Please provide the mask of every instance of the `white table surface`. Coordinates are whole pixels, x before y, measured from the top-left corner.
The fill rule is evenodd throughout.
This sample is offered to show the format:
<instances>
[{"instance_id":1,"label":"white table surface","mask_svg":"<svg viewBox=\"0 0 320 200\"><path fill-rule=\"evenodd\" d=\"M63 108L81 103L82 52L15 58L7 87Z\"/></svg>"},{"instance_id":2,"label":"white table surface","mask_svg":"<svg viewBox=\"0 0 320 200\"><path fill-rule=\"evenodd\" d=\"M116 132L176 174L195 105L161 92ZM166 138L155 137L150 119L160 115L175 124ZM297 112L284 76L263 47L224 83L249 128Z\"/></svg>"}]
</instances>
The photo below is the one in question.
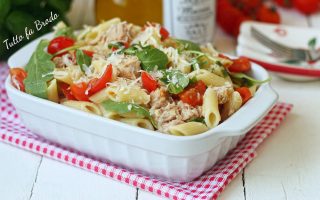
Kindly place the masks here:
<instances>
[{"instance_id":1,"label":"white table surface","mask_svg":"<svg viewBox=\"0 0 320 200\"><path fill-rule=\"evenodd\" d=\"M320 123L320 81L298 83L285 81L273 75L272 85L280 95L280 100L294 104L294 108L292 112L270 138L258 148L258 155L225 189L219 199L224 200L313 200L320 199ZM0 142L0 200L70 200L83 199L98 200L102 199L111 200L158 200L163 199L137 189L98 175L34 154ZM309 26L320 27L320 14L306 17L293 11L281 10L284 23L302 26ZM216 40L215 45L220 51L233 54L235 49L236 41L219 30L216 34Z\"/></svg>"}]
</instances>

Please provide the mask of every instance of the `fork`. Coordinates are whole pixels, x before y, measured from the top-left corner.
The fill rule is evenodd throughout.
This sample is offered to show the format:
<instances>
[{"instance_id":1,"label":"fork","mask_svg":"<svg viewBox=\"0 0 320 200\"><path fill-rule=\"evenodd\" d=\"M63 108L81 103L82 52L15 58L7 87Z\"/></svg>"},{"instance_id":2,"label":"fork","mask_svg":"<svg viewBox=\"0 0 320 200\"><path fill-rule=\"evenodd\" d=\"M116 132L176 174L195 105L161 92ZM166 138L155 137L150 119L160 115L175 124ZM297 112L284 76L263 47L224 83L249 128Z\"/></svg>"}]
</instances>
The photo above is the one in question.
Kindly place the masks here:
<instances>
[{"instance_id":1,"label":"fork","mask_svg":"<svg viewBox=\"0 0 320 200\"><path fill-rule=\"evenodd\" d=\"M252 36L265 46L272 50L274 55L285 58L292 61L301 61L301 60L309 62L313 62L319 60L320 60L320 51L315 49L310 49L310 50L298 48L294 48L286 46L287 45L280 44L274 41L259 31L254 27L251 27L251 32Z\"/></svg>"}]
</instances>

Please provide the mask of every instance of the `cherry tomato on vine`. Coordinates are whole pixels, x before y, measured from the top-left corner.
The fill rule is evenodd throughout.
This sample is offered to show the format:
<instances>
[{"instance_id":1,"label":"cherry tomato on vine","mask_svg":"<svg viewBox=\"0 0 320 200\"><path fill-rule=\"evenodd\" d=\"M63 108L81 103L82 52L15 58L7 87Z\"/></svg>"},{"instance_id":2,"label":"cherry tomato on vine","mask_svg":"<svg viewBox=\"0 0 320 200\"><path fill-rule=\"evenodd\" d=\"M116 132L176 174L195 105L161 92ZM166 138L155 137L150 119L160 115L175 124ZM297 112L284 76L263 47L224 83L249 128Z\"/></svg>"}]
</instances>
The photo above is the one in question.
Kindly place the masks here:
<instances>
[{"instance_id":1,"label":"cherry tomato on vine","mask_svg":"<svg viewBox=\"0 0 320 200\"><path fill-rule=\"evenodd\" d=\"M54 54L64 49L74 45L75 41L71 38L66 37L62 36L59 36L50 41L49 45L48 46L48 53L53 54ZM57 56L60 56L66 53L62 53Z\"/></svg>"},{"instance_id":2,"label":"cherry tomato on vine","mask_svg":"<svg viewBox=\"0 0 320 200\"><path fill-rule=\"evenodd\" d=\"M279 24L281 20L280 17L280 16L275 7L269 7L265 5L261 5L263 6L260 6L258 10L257 9L256 17L258 21L270 23L274 23Z\"/></svg>"},{"instance_id":3,"label":"cherry tomato on vine","mask_svg":"<svg viewBox=\"0 0 320 200\"><path fill-rule=\"evenodd\" d=\"M273 0L277 3L276 4L282 7L288 8L292 7L292 0Z\"/></svg>"},{"instance_id":4,"label":"cherry tomato on vine","mask_svg":"<svg viewBox=\"0 0 320 200\"><path fill-rule=\"evenodd\" d=\"M293 2L292 2L294 7L301 12L308 15L314 13L318 11L319 7L319 0L293 0Z\"/></svg>"}]
</instances>

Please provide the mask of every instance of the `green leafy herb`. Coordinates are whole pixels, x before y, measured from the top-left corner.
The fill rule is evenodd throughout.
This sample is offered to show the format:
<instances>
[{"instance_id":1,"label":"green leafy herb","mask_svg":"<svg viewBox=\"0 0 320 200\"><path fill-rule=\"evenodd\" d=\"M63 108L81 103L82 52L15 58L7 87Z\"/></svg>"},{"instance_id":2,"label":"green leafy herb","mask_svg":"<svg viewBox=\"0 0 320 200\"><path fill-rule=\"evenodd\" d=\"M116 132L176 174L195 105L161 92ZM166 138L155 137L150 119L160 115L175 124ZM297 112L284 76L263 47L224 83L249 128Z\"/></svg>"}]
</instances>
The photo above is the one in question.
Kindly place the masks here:
<instances>
[{"instance_id":1,"label":"green leafy herb","mask_svg":"<svg viewBox=\"0 0 320 200\"><path fill-rule=\"evenodd\" d=\"M159 70L165 70L168 62L168 59L166 54L160 50L156 48L146 47L144 47L141 51L137 52L137 56L141 63L142 68L148 72L153 71L156 69Z\"/></svg>"},{"instance_id":2,"label":"green leafy herb","mask_svg":"<svg viewBox=\"0 0 320 200\"><path fill-rule=\"evenodd\" d=\"M86 72L86 71L88 67L89 66L90 66L92 59L91 57L87 55L81 50L77 49L76 52L76 60L82 71L82 72Z\"/></svg>"},{"instance_id":3,"label":"green leafy herb","mask_svg":"<svg viewBox=\"0 0 320 200\"><path fill-rule=\"evenodd\" d=\"M190 81L187 75L183 74L181 71L177 70L166 70L164 73L163 79L162 77L161 79L162 81L167 84L168 90L169 92L173 94L177 94L183 91L188 85Z\"/></svg>"},{"instance_id":4,"label":"green leafy herb","mask_svg":"<svg viewBox=\"0 0 320 200\"><path fill-rule=\"evenodd\" d=\"M205 120L204 117L200 117L196 118L193 118L187 121L188 122L199 122L205 124Z\"/></svg>"},{"instance_id":5,"label":"green leafy herb","mask_svg":"<svg viewBox=\"0 0 320 200\"><path fill-rule=\"evenodd\" d=\"M264 83L270 81L270 78L267 79L262 81L260 80L255 79L243 73L229 73L233 81L237 84L241 86L251 87L255 85L259 85Z\"/></svg>"},{"instance_id":6,"label":"green leafy herb","mask_svg":"<svg viewBox=\"0 0 320 200\"><path fill-rule=\"evenodd\" d=\"M46 52L45 53L45 48L48 46L49 42L48 40L41 40L37 47L35 51L32 55L28 63L25 68L28 73L27 77L24 81L26 92L35 96L46 99L48 98L47 89L47 82L51 80L53 77L53 72L55 65L51 60L52 56Z\"/></svg>"},{"instance_id":7,"label":"green leafy herb","mask_svg":"<svg viewBox=\"0 0 320 200\"><path fill-rule=\"evenodd\" d=\"M108 111L112 111L120 114L133 113L134 113L142 117L144 117L150 120L154 127L158 127L157 126L149 111L145 108L141 106L132 103L120 102L116 102L111 100L107 100L103 102L102 101L102 106Z\"/></svg>"},{"instance_id":8,"label":"green leafy herb","mask_svg":"<svg viewBox=\"0 0 320 200\"><path fill-rule=\"evenodd\" d=\"M318 38L314 37L310 39L308 43L308 47L311 49L315 49L317 43L317 39Z\"/></svg>"},{"instance_id":9,"label":"green leafy herb","mask_svg":"<svg viewBox=\"0 0 320 200\"><path fill-rule=\"evenodd\" d=\"M125 46L123 42L113 42L108 44L108 48L110 49L114 48L115 49L124 49L125 47Z\"/></svg>"},{"instance_id":10,"label":"green leafy herb","mask_svg":"<svg viewBox=\"0 0 320 200\"><path fill-rule=\"evenodd\" d=\"M64 27L56 31L58 32L55 33L55 37L64 36L71 38L75 38L74 32L72 28L67 26L65 27Z\"/></svg>"},{"instance_id":11,"label":"green leafy herb","mask_svg":"<svg viewBox=\"0 0 320 200\"><path fill-rule=\"evenodd\" d=\"M178 47L177 47L179 52L190 50L193 51L198 51L200 52L201 50L199 45L190 41L186 40L184 40L176 39L176 41L178 45Z\"/></svg>"}]
</instances>

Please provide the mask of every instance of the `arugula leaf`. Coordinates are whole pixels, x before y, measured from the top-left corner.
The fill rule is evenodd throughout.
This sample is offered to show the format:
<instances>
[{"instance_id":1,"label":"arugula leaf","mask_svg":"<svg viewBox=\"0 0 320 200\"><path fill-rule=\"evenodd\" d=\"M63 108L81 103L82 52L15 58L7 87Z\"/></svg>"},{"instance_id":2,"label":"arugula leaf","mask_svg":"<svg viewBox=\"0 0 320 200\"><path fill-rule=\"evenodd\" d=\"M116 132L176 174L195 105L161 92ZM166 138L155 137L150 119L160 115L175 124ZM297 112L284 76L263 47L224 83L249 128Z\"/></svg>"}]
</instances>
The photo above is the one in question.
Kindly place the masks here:
<instances>
[{"instance_id":1,"label":"arugula leaf","mask_svg":"<svg viewBox=\"0 0 320 200\"><path fill-rule=\"evenodd\" d=\"M76 60L82 71L82 72L86 72L86 70L91 63L92 59L91 57L87 55L81 50L77 49L76 52Z\"/></svg>"},{"instance_id":2,"label":"arugula leaf","mask_svg":"<svg viewBox=\"0 0 320 200\"><path fill-rule=\"evenodd\" d=\"M71 38L73 38L74 40L75 37L73 29L71 27L65 26L67 27L64 27L56 31L58 32L55 33L55 37L61 36L65 36Z\"/></svg>"},{"instance_id":3,"label":"arugula leaf","mask_svg":"<svg viewBox=\"0 0 320 200\"><path fill-rule=\"evenodd\" d=\"M168 90L169 92L173 94L177 94L183 91L188 85L190 81L187 75L183 74L181 71L177 70L167 70L164 72L164 76L160 80L167 84Z\"/></svg>"},{"instance_id":4,"label":"arugula leaf","mask_svg":"<svg viewBox=\"0 0 320 200\"><path fill-rule=\"evenodd\" d=\"M156 48L146 47L144 47L141 51L137 52L137 56L141 63L142 68L148 72L153 71L156 69L159 70L165 70L166 68L167 63L169 62L166 54L160 50Z\"/></svg>"},{"instance_id":5,"label":"arugula leaf","mask_svg":"<svg viewBox=\"0 0 320 200\"><path fill-rule=\"evenodd\" d=\"M193 118L187 121L188 122L199 122L205 124L205 120L204 117L200 117L196 118Z\"/></svg>"},{"instance_id":6,"label":"arugula leaf","mask_svg":"<svg viewBox=\"0 0 320 200\"><path fill-rule=\"evenodd\" d=\"M233 81L237 84L241 86L244 86L251 87L255 85L259 85L267 82L271 80L271 78L264 80L263 81L255 79L243 73L233 73L229 72L230 75Z\"/></svg>"},{"instance_id":7,"label":"arugula leaf","mask_svg":"<svg viewBox=\"0 0 320 200\"><path fill-rule=\"evenodd\" d=\"M48 98L47 89L47 82L51 80L53 77L53 72L55 65L51 60L52 56L45 51L45 49L48 45L49 44L49 40L41 40L37 47L35 51L32 55L25 68L28 74L28 75L24 81L26 92L32 95L42 98L46 99Z\"/></svg>"},{"instance_id":8,"label":"arugula leaf","mask_svg":"<svg viewBox=\"0 0 320 200\"><path fill-rule=\"evenodd\" d=\"M312 38L308 41L308 45L309 49L315 49L317 43L317 39L318 38L314 37Z\"/></svg>"},{"instance_id":9,"label":"arugula leaf","mask_svg":"<svg viewBox=\"0 0 320 200\"><path fill-rule=\"evenodd\" d=\"M101 103L104 108L108 111L112 111L120 114L124 114L133 112L142 117L148 118L150 120L154 127L158 127L157 126L149 111L145 108L141 106L132 103L120 102L116 102L111 100L107 100Z\"/></svg>"},{"instance_id":10,"label":"arugula leaf","mask_svg":"<svg viewBox=\"0 0 320 200\"><path fill-rule=\"evenodd\" d=\"M179 52L184 51L190 50L193 51L199 51L201 52L200 46L197 44L187 40L175 39L176 43L177 41L178 46L178 48L177 46Z\"/></svg>"}]
</instances>

